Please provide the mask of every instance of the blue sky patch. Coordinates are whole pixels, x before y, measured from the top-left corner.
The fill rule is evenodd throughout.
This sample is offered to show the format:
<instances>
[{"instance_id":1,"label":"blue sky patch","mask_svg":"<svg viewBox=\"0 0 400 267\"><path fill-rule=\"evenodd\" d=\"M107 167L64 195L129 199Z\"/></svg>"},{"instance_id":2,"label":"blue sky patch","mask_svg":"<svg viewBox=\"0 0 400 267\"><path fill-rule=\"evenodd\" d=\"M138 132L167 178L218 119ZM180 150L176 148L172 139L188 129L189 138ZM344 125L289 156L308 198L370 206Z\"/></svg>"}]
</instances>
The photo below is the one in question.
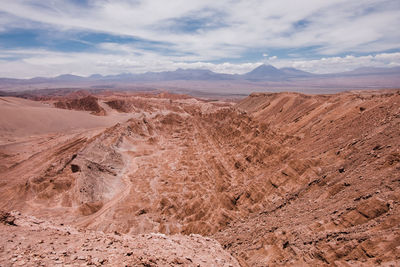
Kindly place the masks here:
<instances>
[{"instance_id":1,"label":"blue sky patch","mask_svg":"<svg viewBox=\"0 0 400 267\"><path fill-rule=\"evenodd\" d=\"M195 33L201 30L206 31L220 28L228 26L223 20L225 13L214 10L205 9L199 11L195 13L191 13L187 15L180 17L167 20L157 26L158 29L181 33Z\"/></svg>"}]
</instances>

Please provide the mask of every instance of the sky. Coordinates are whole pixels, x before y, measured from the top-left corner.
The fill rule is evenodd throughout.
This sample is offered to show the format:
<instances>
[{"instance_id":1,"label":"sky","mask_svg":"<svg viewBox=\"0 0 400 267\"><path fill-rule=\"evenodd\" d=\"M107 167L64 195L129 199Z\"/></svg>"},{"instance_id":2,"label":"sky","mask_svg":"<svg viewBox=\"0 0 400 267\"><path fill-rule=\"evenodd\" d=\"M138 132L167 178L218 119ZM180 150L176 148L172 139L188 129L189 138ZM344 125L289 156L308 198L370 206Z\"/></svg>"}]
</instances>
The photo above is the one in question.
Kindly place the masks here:
<instances>
[{"instance_id":1,"label":"sky","mask_svg":"<svg viewBox=\"0 0 400 267\"><path fill-rule=\"evenodd\" d=\"M221 73L245 73L262 64L270 64L276 67L291 67L315 73L328 73L346 71L362 67L400 67L400 0L394 0L198 0L48 0L44 1L30 0L1 0L0 9L0 77L27 78L42 76L49 77L64 74L87 76L94 74L142 73L149 71L165 71L180 68L189 69L208 69Z\"/></svg>"}]
</instances>

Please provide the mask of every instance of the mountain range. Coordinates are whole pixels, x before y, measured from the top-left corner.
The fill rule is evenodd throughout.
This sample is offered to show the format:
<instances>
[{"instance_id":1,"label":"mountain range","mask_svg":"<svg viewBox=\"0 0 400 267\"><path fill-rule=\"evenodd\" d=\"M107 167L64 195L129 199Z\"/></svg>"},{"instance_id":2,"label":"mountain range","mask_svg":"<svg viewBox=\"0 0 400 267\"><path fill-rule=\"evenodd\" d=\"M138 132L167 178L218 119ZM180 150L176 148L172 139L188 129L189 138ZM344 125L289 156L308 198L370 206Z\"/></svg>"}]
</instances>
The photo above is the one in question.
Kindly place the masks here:
<instances>
[{"instance_id":1,"label":"mountain range","mask_svg":"<svg viewBox=\"0 0 400 267\"><path fill-rule=\"evenodd\" d=\"M167 90L171 92L201 96L202 95L247 95L253 92L266 92L293 91L305 93L333 93L348 90L394 88L400 88L400 67L386 68L378 68L366 67L344 72L325 74L315 74L292 68L279 68L269 65L261 65L246 74L229 74L217 73L207 69L178 69L174 71L148 72L139 74L125 73L114 75L108 75L94 74L86 77L69 74L65 74L54 77L37 77L29 79L0 78L0 90L3 95L13 92L30 92L35 90L68 88L72 89L115 90L143 91L156 90Z\"/></svg>"},{"instance_id":2,"label":"mountain range","mask_svg":"<svg viewBox=\"0 0 400 267\"><path fill-rule=\"evenodd\" d=\"M351 71L337 73L323 74L316 74L299 70L294 68L277 68L271 65L267 65L263 64L249 72L244 74L232 74L216 73L207 69L178 69L174 71L152 72L148 72L139 74L127 73L123 73L115 75L108 75L104 76L99 74L94 74L87 77L65 74L54 77L37 77L29 79L0 78L0 83L18 84L29 83L66 82L103 81L134 82L172 81L181 80L206 81L242 80L253 81L289 81L304 78L318 78L341 77L373 75L400 75L400 67L386 68L379 68L367 67L361 68Z\"/></svg>"}]
</instances>

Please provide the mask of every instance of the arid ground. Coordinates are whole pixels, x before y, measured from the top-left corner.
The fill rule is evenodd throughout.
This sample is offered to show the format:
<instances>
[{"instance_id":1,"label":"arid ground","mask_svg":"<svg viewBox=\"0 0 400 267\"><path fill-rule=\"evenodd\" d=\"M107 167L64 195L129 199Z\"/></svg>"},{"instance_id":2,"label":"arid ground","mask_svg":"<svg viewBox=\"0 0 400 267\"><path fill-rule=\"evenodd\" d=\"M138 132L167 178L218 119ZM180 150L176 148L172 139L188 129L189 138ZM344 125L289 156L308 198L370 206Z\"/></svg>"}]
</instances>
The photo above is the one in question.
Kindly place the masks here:
<instances>
[{"instance_id":1,"label":"arid ground","mask_svg":"<svg viewBox=\"0 0 400 267\"><path fill-rule=\"evenodd\" d=\"M0 97L0 266L106 265L111 266L228 266L400 266L400 90L375 91L352 91L329 95L308 95L296 93L254 93L239 101L207 100L166 93L101 93L93 95L83 92L72 93L68 95L36 98L36 101L11 97Z\"/></svg>"}]
</instances>

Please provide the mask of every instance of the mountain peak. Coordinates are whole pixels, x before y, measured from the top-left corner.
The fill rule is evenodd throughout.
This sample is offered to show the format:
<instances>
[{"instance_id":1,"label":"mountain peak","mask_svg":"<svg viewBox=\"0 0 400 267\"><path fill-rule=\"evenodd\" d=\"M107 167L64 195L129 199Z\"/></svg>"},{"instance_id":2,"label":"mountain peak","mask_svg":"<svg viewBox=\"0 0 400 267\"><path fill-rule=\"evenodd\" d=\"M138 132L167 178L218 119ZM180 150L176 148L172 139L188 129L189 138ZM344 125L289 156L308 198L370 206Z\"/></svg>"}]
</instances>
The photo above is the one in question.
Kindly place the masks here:
<instances>
[{"instance_id":1,"label":"mountain peak","mask_svg":"<svg viewBox=\"0 0 400 267\"><path fill-rule=\"evenodd\" d=\"M278 69L272 66L273 65L267 65L263 64L261 65L249 72L244 75L246 79L256 80L263 79L264 79L268 77L276 78L282 75L282 72Z\"/></svg>"},{"instance_id":2,"label":"mountain peak","mask_svg":"<svg viewBox=\"0 0 400 267\"><path fill-rule=\"evenodd\" d=\"M56 80L63 81L76 81L84 79L84 77L71 74L63 74L58 76L57 75L54 79Z\"/></svg>"},{"instance_id":3,"label":"mountain peak","mask_svg":"<svg viewBox=\"0 0 400 267\"><path fill-rule=\"evenodd\" d=\"M273 66L269 64L263 64L259 66L254 69L253 71L256 70L279 70Z\"/></svg>"},{"instance_id":4,"label":"mountain peak","mask_svg":"<svg viewBox=\"0 0 400 267\"><path fill-rule=\"evenodd\" d=\"M104 77L100 74L93 74L91 75L87 78L96 79L100 79Z\"/></svg>"}]
</instances>

